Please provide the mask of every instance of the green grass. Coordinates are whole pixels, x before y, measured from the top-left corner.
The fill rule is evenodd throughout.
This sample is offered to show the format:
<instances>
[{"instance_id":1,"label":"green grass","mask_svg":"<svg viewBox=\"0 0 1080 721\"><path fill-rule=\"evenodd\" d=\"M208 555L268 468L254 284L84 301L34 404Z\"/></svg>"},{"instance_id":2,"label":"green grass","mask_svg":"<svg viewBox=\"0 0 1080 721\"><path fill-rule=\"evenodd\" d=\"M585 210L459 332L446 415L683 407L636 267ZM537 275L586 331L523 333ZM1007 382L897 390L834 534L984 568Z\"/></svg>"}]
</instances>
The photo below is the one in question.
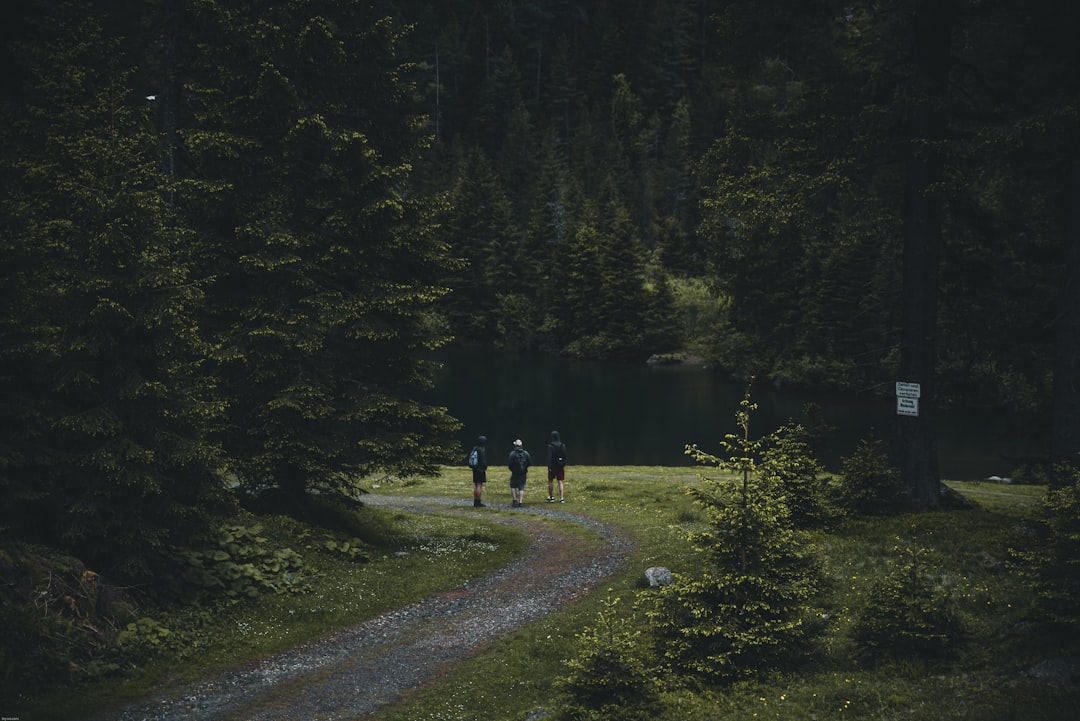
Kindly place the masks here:
<instances>
[{"instance_id":1,"label":"green grass","mask_svg":"<svg viewBox=\"0 0 1080 721\"><path fill-rule=\"evenodd\" d=\"M367 563L348 562L317 551L318 543L303 532L314 530L290 519L276 516L258 518L268 537L303 554L309 573L309 592L299 594L263 595L253 602L209 609L147 610L153 618L173 632L166 652L138 667L131 665L123 674L67 688L35 698L4 700L4 715L48 721L83 717L93 710L111 708L149 695L166 685L177 684L276 653L456 586L468 579L491 572L521 553L529 541L522 531L472 518L444 517L364 507L358 518L381 543L371 549L376 555Z\"/></svg>"},{"instance_id":2,"label":"green grass","mask_svg":"<svg viewBox=\"0 0 1080 721\"><path fill-rule=\"evenodd\" d=\"M977 509L848 521L814 538L829 580L820 602L825 628L810 663L753 681L698 694L669 685L665 700L667 711L657 721L781 719L815 721L840 718L951 721L1043 720L1080 718L1080 694L1075 687L1060 688L1034 683L1017 672L1039 660L1078 653L1080 649L1038 635L1028 620L1028 591L1005 564L1018 527L1045 490L1040 487L957 483L950 485L979 504ZM508 720L536 717L557 707L552 682L565 675L564 661L579 654L578 634L594 624L604 599L620 597L619 608L637 624L645 623L634 602L644 590L641 573L649 566L660 565L691 574L701 563L686 541L686 533L701 526L703 517L684 492L699 481L696 468L570 467L567 479L567 505L554 508L585 515L617 527L636 540L635 549L625 571L594 593L501 640L402 701L372 716L379 721ZM126 680L61 694L82 711L140 695L164 684L268 654L488 572L522 550L523 538L495 523L478 529L477 519L509 512L509 487L502 478L489 482L484 497L490 508L436 517L367 508L364 512L388 542L385 556L361 567L325 562L313 594L264 598L256 607L237 607L201 628L200 635L216 644L189 658L155 664ZM912 541L933 551L940 562L939 583L951 590L971 633L955 657L940 661L912 661L871 666L857 662L846 633L865 593L891 560L894 544ZM417 482L384 484L370 488L373 494L471 499L469 469L448 467L438 478ZM527 491L526 504L545 507L546 484L532 479ZM410 547L412 555L399 559L391 550L397 546ZM65 718L35 711L22 718ZM44 708L60 709L54 696ZM282 522L282 533L295 531Z\"/></svg>"},{"instance_id":3,"label":"green grass","mask_svg":"<svg viewBox=\"0 0 1080 721\"><path fill-rule=\"evenodd\" d=\"M1080 692L1033 683L1017 672L1041 659L1077 652L1076 648L1056 648L1026 631L1028 592L1005 565L1014 531L1045 491L1044 487L959 483L950 485L978 504L978 509L849 521L815 539L830 581L821 603L828 620L811 664L706 695L670 687L664 701L668 710L658 721L693 721L697 719L819 721L832 718L982 721L1013 719L1080 719ZM381 721L429 721L531 718L557 707L551 683L566 674L564 661L579 654L577 634L595 623L604 598L625 598L620 607L638 623L646 622L633 603L643 589L641 575L648 566L659 565L690 573L700 561L685 542L685 534L703 519L685 495L686 485L698 483L697 468L573 467L567 474L568 509L617 525L638 540L638 547L625 572L599 592L505 639L429 687L415 691L405 703L386 708L372 718ZM940 583L953 590L971 634L955 658L940 662L909 661L868 668L856 662L846 635L859 601L893 556L892 548L903 539L932 549L942 562ZM391 488L392 492L457 495L467 486L467 472L450 468L442 477L408 489ZM499 484L488 484L487 496L509 495ZM546 495L546 489L532 487L533 497Z\"/></svg>"}]
</instances>

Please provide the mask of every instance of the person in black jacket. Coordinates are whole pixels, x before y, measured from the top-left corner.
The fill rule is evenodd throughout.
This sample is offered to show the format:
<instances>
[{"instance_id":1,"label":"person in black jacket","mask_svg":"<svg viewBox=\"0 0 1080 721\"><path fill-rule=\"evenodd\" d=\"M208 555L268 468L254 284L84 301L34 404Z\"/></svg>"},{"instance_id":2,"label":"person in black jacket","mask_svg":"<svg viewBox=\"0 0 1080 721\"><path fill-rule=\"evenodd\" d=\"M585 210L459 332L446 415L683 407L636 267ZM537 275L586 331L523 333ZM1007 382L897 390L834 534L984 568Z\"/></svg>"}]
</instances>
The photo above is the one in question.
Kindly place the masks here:
<instances>
[{"instance_id":1,"label":"person in black jacket","mask_svg":"<svg viewBox=\"0 0 1080 721\"><path fill-rule=\"evenodd\" d=\"M528 468L531 463L530 455L523 447L522 440L514 440L514 446L508 460L508 466L511 473L510 483L512 496L512 507L523 507L524 493L526 484Z\"/></svg>"},{"instance_id":2,"label":"person in black jacket","mask_svg":"<svg viewBox=\"0 0 1080 721\"><path fill-rule=\"evenodd\" d=\"M559 502L564 503L564 491L566 456L566 446L562 442L558 431L552 431L551 440L548 444L547 449L548 483L549 494L547 498L547 503L554 503L554 481L558 480Z\"/></svg>"},{"instance_id":3,"label":"person in black jacket","mask_svg":"<svg viewBox=\"0 0 1080 721\"><path fill-rule=\"evenodd\" d=\"M488 466L486 456L486 436L481 435L477 438L477 442L473 449L476 454L476 465L470 464L472 468L474 489L473 491L474 499L474 507L485 507L481 500L484 485L486 482L486 471Z\"/></svg>"}]
</instances>

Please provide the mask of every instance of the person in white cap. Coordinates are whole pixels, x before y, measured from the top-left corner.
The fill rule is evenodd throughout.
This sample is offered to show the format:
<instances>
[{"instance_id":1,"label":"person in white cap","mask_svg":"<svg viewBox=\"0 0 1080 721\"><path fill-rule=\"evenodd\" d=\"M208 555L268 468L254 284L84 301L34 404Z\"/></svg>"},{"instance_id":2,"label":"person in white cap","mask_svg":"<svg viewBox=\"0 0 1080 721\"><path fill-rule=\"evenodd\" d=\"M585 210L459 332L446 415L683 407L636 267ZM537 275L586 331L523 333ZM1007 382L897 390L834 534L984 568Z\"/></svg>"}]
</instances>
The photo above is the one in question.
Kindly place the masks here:
<instances>
[{"instance_id":1,"label":"person in white cap","mask_svg":"<svg viewBox=\"0 0 1080 721\"><path fill-rule=\"evenodd\" d=\"M531 460L529 453L523 447L522 441L519 439L514 441L514 446L509 456L508 467L511 472L510 483L512 498L512 507L522 507L528 470Z\"/></svg>"}]
</instances>

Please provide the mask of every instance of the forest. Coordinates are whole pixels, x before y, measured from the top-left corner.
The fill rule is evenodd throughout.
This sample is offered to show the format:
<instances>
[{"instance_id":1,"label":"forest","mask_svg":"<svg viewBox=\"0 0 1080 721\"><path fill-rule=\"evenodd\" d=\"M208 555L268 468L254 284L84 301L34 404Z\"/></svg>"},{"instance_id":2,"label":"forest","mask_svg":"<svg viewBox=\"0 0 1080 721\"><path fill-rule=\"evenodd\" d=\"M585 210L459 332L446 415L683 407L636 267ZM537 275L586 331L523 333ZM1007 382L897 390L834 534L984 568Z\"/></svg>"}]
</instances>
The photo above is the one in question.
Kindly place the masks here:
<instances>
[{"instance_id":1,"label":"forest","mask_svg":"<svg viewBox=\"0 0 1080 721\"><path fill-rule=\"evenodd\" d=\"M1077 133L1080 69L1069 6L1055 0L620 0L445 0L433 3L337 0L34 0L2 9L0 299L0 541L6 550L34 544L73 554L121 583L152 580L179 549L203 539L245 499L276 494L286 503L316 493L352 497L358 478L428 476L461 454L451 439L459 423L444 410L412 401L411 390L431 382L433 352L451 343L596 360L697 359L737 378L853 392L886 392L899 376L924 383L937 407L978 405L1052 437L1055 460L1071 460L1080 449L1080 156ZM2 551L0 569L19 568L20 550ZM18 611L4 604L4 625L18 624Z\"/></svg>"}]
</instances>

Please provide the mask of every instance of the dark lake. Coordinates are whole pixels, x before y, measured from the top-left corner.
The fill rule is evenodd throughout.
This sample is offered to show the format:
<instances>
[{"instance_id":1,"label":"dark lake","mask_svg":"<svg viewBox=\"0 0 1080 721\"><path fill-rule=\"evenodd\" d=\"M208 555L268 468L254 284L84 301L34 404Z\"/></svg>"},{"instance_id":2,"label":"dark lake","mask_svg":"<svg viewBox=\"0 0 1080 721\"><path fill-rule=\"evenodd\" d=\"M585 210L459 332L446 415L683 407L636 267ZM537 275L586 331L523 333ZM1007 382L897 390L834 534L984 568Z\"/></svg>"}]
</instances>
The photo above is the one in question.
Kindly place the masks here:
<instances>
[{"instance_id":1,"label":"dark lake","mask_svg":"<svg viewBox=\"0 0 1080 721\"><path fill-rule=\"evenodd\" d=\"M509 452L513 439L522 438L526 449L542 459L551 430L558 430L568 446L570 465L693 465L683 451L688 442L720 456L724 434L737 432L735 413L747 387L722 375L699 367L577 361L562 358L454 350L439 355L445 367L435 376L436 389L421 396L424 401L446 407L465 425L459 435L463 450L471 447L477 435L487 435L490 459L501 459L499 451ZM753 387L750 399L760 407L751 420L751 434L758 438L793 418L802 421L806 404L817 404L822 418L835 429L828 437L821 459L831 471L838 470L840 458L851 455L860 438L876 437L892 441L897 401L892 394L881 397L803 392L760 385ZM1017 438L1005 419L984 413L954 411L938 416L939 459L942 477L960 480L1009 475L1014 464L1002 458L1043 452L1034 441Z\"/></svg>"}]
</instances>

